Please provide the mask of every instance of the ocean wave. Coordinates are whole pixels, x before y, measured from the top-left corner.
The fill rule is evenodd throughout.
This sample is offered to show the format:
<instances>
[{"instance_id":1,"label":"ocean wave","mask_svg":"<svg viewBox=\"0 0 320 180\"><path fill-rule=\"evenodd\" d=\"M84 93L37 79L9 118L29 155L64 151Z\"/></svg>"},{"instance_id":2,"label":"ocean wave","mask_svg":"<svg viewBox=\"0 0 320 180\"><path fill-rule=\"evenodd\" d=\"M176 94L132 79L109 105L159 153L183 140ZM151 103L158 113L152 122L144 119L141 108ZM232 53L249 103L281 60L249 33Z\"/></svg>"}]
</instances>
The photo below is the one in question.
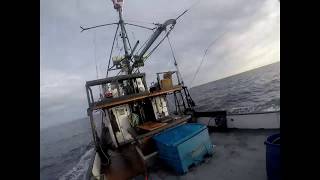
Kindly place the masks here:
<instances>
[{"instance_id":1,"label":"ocean wave","mask_svg":"<svg viewBox=\"0 0 320 180\"><path fill-rule=\"evenodd\" d=\"M262 112L269 112L276 111L280 111L280 106L274 105L276 106L272 106L262 110Z\"/></svg>"},{"instance_id":2,"label":"ocean wave","mask_svg":"<svg viewBox=\"0 0 320 180\"><path fill-rule=\"evenodd\" d=\"M70 170L65 174L59 177L59 180L85 180L86 173L89 168L90 163L91 159L92 158L95 151L94 148L91 148L82 155L78 163Z\"/></svg>"},{"instance_id":3,"label":"ocean wave","mask_svg":"<svg viewBox=\"0 0 320 180\"><path fill-rule=\"evenodd\" d=\"M54 163L50 163L52 164L43 165L40 167L40 171L43 171L49 168L51 168L55 166L57 164Z\"/></svg>"},{"instance_id":4,"label":"ocean wave","mask_svg":"<svg viewBox=\"0 0 320 180\"><path fill-rule=\"evenodd\" d=\"M257 111L262 112L278 111L280 111L280 98L276 98L272 99L269 101L261 105L257 106Z\"/></svg>"}]
</instances>

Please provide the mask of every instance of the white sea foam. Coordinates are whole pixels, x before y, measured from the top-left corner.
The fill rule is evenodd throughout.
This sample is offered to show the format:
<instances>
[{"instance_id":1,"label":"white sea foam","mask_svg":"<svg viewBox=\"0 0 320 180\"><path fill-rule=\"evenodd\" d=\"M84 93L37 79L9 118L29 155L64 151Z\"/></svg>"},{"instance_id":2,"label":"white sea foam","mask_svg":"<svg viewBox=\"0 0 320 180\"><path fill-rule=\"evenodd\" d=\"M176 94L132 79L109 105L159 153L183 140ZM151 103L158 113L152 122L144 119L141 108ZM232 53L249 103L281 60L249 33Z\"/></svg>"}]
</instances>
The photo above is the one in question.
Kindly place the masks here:
<instances>
[{"instance_id":1,"label":"white sea foam","mask_svg":"<svg viewBox=\"0 0 320 180\"><path fill-rule=\"evenodd\" d=\"M280 111L280 106L276 105L272 105L274 106L271 106L262 110L262 112L269 112L276 111Z\"/></svg>"},{"instance_id":2,"label":"white sea foam","mask_svg":"<svg viewBox=\"0 0 320 180\"><path fill-rule=\"evenodd\" d=\"M94 148L92 148L85 152L84 154L80 159L76 166L75 166L69 171L65 174L60 177L59 176L59 180L85 180L86 174L89 168L90 163L91 159L93 156L94 152Z\"/></svg>"}]
</instances>

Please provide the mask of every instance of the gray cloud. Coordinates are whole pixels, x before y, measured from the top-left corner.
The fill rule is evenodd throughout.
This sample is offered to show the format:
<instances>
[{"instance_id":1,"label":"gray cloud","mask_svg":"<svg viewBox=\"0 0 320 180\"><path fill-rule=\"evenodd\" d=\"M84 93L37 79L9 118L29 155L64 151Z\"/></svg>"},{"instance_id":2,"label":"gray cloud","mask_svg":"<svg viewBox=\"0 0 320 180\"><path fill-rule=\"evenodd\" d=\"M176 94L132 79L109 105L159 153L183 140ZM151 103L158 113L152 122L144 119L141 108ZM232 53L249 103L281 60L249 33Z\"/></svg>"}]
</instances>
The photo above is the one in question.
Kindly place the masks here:
<instances>
[{"instance_id":1,"label":"gray cloud","mask_svg":"<svg viewBox=\"0 0 320 180\"><path fill-rule=\"evenodd\" d=\"M40 12L41 16L40 35L40 54L41 66L40 73L41 77L40 82L41 128L86 116L87 103L84 88L85 80L96 79L95 63L99 66L99 77L104 76L115 27L107 27L86 32L80 33L79 25L94 25L117 21L117 15L112 6L111 1L99 0L70 0L66 1L60 0L42 0ZM193 85L197 85L221 78L280 60L280 15L279 2L275 0L202 0L184 16L178 23L170 36L185 82L189 85L206 48L212 40L219 36L222 32L226 31L225 35L210 48L201 69ZM181 0L177 1L165 0L158 1L142 0L138 1L126 0L124 18L131 21L162 22L169 18L175 17L193 4L196 0ZM143 69L148 74L148 82L153 81L155 72L174 68L168 43L165 41L148 61ZM128 26L128 34L133 44L135 39L144 42L151 32ZM143 25L152 26L151 24L143 23Z\"/></svg>"}]
</instances>

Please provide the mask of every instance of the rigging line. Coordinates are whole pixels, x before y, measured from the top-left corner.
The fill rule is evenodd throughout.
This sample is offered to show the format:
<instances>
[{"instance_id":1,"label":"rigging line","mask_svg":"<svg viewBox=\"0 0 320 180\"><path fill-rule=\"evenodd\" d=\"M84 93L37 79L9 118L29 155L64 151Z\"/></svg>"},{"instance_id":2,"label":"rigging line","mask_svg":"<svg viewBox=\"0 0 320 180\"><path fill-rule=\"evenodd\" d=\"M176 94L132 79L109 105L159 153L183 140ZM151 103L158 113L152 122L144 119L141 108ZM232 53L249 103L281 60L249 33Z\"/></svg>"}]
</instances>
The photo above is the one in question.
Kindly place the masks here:
<instances>
[{"instance_id":1,"label":"rigging line","mask_svg":"<svg viewBox=\"0 0 320 180\"><path fill-rule=\"evenodd\" d=\"M174 61L174 64L177 70L180 81L181 79L181 84L184 85L184 81L183 80L178 66L174 52L171 42L169 36L167 36L167 39L171 50Z\"/></svg>"},{"instance_id":2,"label":"rigging line","mask_svg":"<svg viewBox=\"0 0 320 180\"><path fill-rule=\"evenodd\" d=\"M191 5L189 9L190 9L199 4L201 0L199 0L197 1Z\"/></svg>"},{"instance_id":3,"label":"rigging line","mask_svg":"<svg viewBox=\"0 0 320 180\"><path fill-rule=\"evenodd\" d=\"M97 77L95 78L99 79L98 67L97 63L96 48L96 30L94 33L94 41L93 39L94 47L94 60L95 64L96 74ZM101 86L100 85L99 87L100 95L102 92Z\"/></svg>"},{"instance_id":4,"label":"rigging line","mask_svg":"<svg viewBox=\"0 0 320 180\"><path fill-rule=\"evenodd\" d=\"M224 31L224 32L217 37L217 38L212 41L206 49L203 56L201 61L195 73L191 82L191 85L189 86L192 86L194 81L196 77L199 72L200 68L204 61L206 55L210 47L215 43L226 34L227 31Z\"/></svg>"},{"instance_id":5,"label":"rigging line","mask_svg":"<svg viewBox=\"0 0 320 180\"><path fill-rule=\"evenodd\" d=\"M81 26L80 25L81 31L81 32L95 28L106 26L118 24L120 23L109 23L107 24L98 25L86 28Z\"/></svg>"},{"instance_id":6,"label":"rigging line","mask_svg":"<svg viewBox=\"0 0 320 180\"><path fill-rule=\"evenodd\" d=\"M124 24L133 26L143 28L143 29L154 30L155 28L156 27L152 28L146 27L147 26L138 25L130 23L124 23Z\"/></svg>"},{"instance_id":7,"label":"rigging line","mask_svg":"<svg viewBox=\"0 0 320 180\"><path fill-rule=\"evenodd\" d=\"M170 33L173 29L173 26L171 26L169 30L163 38L164 39L161 39L159 43L146 55L143 62L145 62L150 56L160 45Z\"/></svg>"},{"instance_id":8,"label":"rigging line","mask_svg":"<svg viewBox=\"0 0 320 180\"><path fill-rule=\"evenodd\" d=\"M195 78L199 72L201 66L204 60L205 55L206 55L209 48L211 46L219 39L227 32L225 30L221 35L210 44L207 49L206 49L200 64L198 67L198 68L191 82L191 87L193 83L195 79ZM258 9L253 13L252 17L254 17L258 11L260 9ZM263 2L262 0L261 5ZM230 24L230 21L229 22Z\"/></svg>"},{"instance_id":9,"label":"rigging line","mask_svg":"<svg viewBox=\"0 0 320 180\"><path fill-rule=\"evenodd\" d=\"M139 68L141 67L137 67L137 68L134 73L138 73L136 72L140 73L140 69Z\"/></svg>"},{"instance_id":10,"label":"rigging line","mask_svg":"<svg viewBox=\"0 0 320 180\"><path fill-rule=\"evenodd\" d=\"M199 1L194 2L191 6L178 16L176 19L177 20L187 12L199 3L201 0L197 0Z\"/></svg>"},{"instance_id":11,"label":"rigging line","mask_svg":"<svg viewBox=\"0 0 320 180\"><path fill-rule=\"evenodd\" d=\"M116 35L116 41L115 39L116 43L115 49L116 47L116 49L120 49L118 37L120 36Z\"/></svg>"},{"instance_id":12,"label":"rigging line","mask_svg":"<svg viewBox=\"0 0 320 180\"><path fill-rule=\"evenodd\" d=\"M151 34L148 39L143 43L137 51L137 55L138 53L151 38L152 36ZM154 32L154 31L153 30L153 32Z\"/></svg>"},{"instance_id":13,"label":"rigging line","mask_svg":"<svg viewBox=\"0 0 320 180\"><path fill-rule=\"evenodd\" d=\"M133 40L136 41L136 39L135 35L133 31L131 31L132 37L133 35Z\"/></svg>"},{"instance_id":14,"label":"rigging line","mask_svg":"<svg viewBox=\"0 0 320 180\"><path fill-rule=\"evenodd\" d=\"M145 21L141 21L133 20L129 19L128 21L128 19L125 21L129 22L138 23L142 23L155 25L157 23Z\"/></svg>"},{"instance_id":15,"label":"rigging line","mask_svg":"<svg viewBox=\"0 0 320 180\"><path fill-rule=\"evenodd\" d=\"M129 45L130 51L132 51L131 45L129 40L128 35L125 27L124 29L125 34L125 38L126 38Z\"/></svg>"},{"instance_id":16,"label":"rigging line","mask_svg":"<svg viewBox=\"0 0 320 180\"><path fill-rule=\"evenodd\" d=\"M124 70L121 69L117 74L116 76L120 75L120 73ZM117 78L116 80L118 80ZM113 82L115 82L114 80Z\"/></svg>"},{"instance_id":17,"label":"rigging line","mask_svg":"<svg viewBox=\"0 0 320 180\"><path fill-rule=\"evenodd\" d=\"M96 74L97 78L96 76L97 80L99 78L98 73L97 63L96 52L96 32L94 32L94 37L93 41L94 45L94 59L96 71Z\"/></svg>"},{"instance_id":18,"label":"rigging line","mask_svg":"<svg viewBox=\"0 0 320 180\"><path fill-rule=\"evenodd\" d=\"M117 55L119 58L120 54L122 54L123 48L119 48L118 51L118 55Z\"/></svg>"},{"instance_id":19,"label":"rigging line","mask_svg":"<svg viewBox=\"0 0 320 180\"><path fill-rule=\"evenodd\" d=\"M116 74L112 80L113 81L108 82L111 84L119 80L121 77L119 77L120 73L124 71L122 70L121 68L117 74ZM116 70L118 69L113 69Z\"/></svg>"},{"instance_id":20,"label":"rigging line","mask_svg":"<svg viewBox=\"0 0 320 180\"><path fill-rule=\"evenodd\" d=\"M109 58L107 72L106 77L108 77L109 70L110 66L110 63L112 55L114 44L118 31L119 27L119 25L118 23L116 30L113 40L112 46Z\"/></svg>"}]
</instances>

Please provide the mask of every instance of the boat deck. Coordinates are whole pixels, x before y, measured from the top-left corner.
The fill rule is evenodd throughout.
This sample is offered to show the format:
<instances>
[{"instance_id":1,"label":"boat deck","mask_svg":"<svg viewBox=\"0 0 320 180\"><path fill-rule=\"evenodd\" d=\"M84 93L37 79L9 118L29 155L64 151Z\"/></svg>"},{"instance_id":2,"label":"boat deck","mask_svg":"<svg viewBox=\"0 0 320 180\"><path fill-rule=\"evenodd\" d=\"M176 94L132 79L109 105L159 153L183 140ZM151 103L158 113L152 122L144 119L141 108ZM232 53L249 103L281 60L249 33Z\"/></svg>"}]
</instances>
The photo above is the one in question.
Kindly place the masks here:
<instances>
[{"instance_id":1,"label":"boat deck","mask_svg":"<svg viewBox=\"0 0 320 180\"><path fill-rule=\"evenodd\" d=\"M231 130L227 132L220 133L216 132L210 133L210 137L215 147L215 152L213 156L201 164L190 169L189 172L184 175L180 176L160 163L158 163L149 170L150 175L149 179L156 180L172 180L176 179L183 180L207 180L211 179L218 180L250 179L259 180L266 180L266 152L264 142L269 135L279 132L281 130Z\"/></svg>"}]
</instances>

